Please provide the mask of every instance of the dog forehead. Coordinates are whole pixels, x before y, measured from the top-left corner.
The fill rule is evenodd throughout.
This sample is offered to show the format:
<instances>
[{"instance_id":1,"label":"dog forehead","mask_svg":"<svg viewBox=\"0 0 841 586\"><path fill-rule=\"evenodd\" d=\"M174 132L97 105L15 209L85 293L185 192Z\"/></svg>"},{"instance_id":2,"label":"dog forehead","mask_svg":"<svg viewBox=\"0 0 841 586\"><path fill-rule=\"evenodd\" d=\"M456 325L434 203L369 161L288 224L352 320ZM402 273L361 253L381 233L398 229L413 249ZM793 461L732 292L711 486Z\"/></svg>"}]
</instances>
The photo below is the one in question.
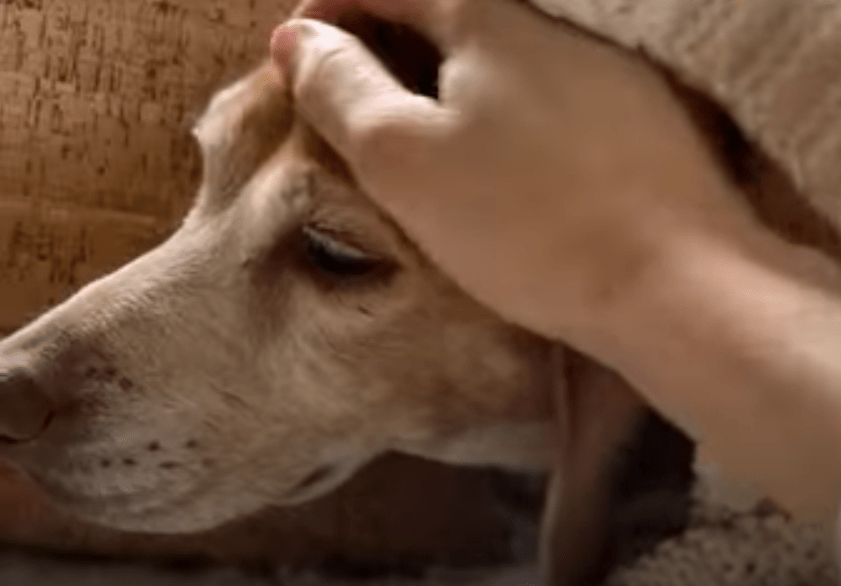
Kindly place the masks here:
<instances>
[{"instance_id":1,"label":"dog forehead","mask_svg":"<svg viewBox=\"0 0 841 586\"><path fill-rule=\"evenodd\" d=\"M204 165L203 187L192 216L196 218L213 216L237 201L237 207L247 218L248 240L254 243L269 242L279 233L305 219L329 230L355 236L354 240L380 251L404 252L411 247L400 232L378 207L364 195L338 156L312 128L296 117L288 93L280 80L279 74L270 62L265 64L215 94L193 131L203 151Z\"/></svg>"}]
</instances>

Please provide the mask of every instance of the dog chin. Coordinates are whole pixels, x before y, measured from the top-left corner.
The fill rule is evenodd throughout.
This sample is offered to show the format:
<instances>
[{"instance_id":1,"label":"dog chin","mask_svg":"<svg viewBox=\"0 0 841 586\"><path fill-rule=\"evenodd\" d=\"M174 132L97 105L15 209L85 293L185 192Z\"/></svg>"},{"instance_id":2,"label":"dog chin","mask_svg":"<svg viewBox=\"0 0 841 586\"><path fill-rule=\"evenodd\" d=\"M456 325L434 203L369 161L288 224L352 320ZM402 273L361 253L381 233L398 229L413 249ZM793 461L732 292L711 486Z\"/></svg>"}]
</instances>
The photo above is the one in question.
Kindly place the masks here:
<instances>
[{"instance_id":1,"label":"dog chin","mask_svg":"<svg viewBox=\"0 0 841 586\"><path fill-rule=\"evenodd\" d=\"M196 533L210 530L257 511L270 503L253 503L250 507L243 501L221 504L204 495L192 495L188 498L166 499L159 494L104 496L91 496L71 493L61 488L39 483L47 498L60 510L85 522L122 531L138 533L172 534Z\"/></svg>"},{"instance_id":2,"label":"dog chin","mask_svg":"<svg viewBox=\"0 0 841 586\"><path fill-rule=\"evenodd\" d=\"M59 504L60 508L83 521L104 527L134 533L161 534L184 534L208 531L257 511L259 507L246 511L241 510L235 511L217 510L210 508L186 511L176 506L171 507L163 506L137 513L132 513L121 507L112 508L106 505L83 507Z\"/></svg>"},{"instance_id":3,"label":"dog chin","mask_svg":"<svg viewBox=\"0 0 841 586\"><path fill-rule=\"evenodd\" d=\"M197 533L214 529L220 526L255 513L268 506L293 506L305 503L329 494L349 479L364 462L348 464L322 467L310 473L279 498L273 499L257 498L249 499L240 493L238 499L213 498L213 495L192 493L169 498L156 491L142 493L105 496L97 495L82 495L68 491L63 487L40 481L38 483L51 501L59 508L83 521L109 528L137 533L172 534Z\"/></svg>"},{"instance_id":4,"label":"dog chin","mask_svg":"<svg viewBox=\"0 0 841 586\"><path fill-rule=\"evenodd\" d=\"M132 503L127 501L117 504L93 500L85 504L79 502L69 503L53 498L59 508L86 522L127 532L157 534L176 534L197 533L208 531L258 512L262 508L269 506L296 506L315 500L332 492L346 480L353 472L349 472L302 490L297 490L279 499L246 507L243 502L227 503L228 506L211 504L210 500L203 505L200 497L186 504L182 503L165 504L160 502L154 506L144 507L142 502Z\"/></svg>"}]
</instances>

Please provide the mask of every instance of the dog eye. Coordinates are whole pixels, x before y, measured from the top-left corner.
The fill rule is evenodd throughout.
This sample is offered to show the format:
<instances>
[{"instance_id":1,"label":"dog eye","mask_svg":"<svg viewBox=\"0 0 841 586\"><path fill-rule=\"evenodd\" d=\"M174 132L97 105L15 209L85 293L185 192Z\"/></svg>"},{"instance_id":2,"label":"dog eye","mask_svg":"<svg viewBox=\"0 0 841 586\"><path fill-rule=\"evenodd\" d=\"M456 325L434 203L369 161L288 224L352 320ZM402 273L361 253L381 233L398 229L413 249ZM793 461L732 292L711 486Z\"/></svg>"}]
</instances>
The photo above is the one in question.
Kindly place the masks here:
<instances>
[{"instance_id":1,"label":"dog eye","mask_svg":"<svg viewBox=\"0 0 841 586\"><path fill-rule=\"evenodd\" d=\"M308 262L321 273L329 276L346 278L367 276L376 272L383 267L383 261L357 248L336 239L330 235L310 227L303 228L304 250Z\"/></svg>"}]
</instances>

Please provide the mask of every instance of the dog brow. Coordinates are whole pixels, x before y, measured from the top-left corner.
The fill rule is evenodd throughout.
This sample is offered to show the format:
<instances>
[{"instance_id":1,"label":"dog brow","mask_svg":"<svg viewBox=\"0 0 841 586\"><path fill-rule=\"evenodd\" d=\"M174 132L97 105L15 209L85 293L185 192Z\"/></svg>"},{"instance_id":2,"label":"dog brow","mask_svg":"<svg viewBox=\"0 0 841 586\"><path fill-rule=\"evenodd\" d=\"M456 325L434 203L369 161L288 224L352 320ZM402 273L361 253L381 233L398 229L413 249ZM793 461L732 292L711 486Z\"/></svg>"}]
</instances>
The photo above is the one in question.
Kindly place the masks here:
<instances>
[{"instance_id":1,"label":"dog brow","mask_svg":"<svg viewBox=\"0 0 841 586\"><path fill-rule=\"evenodd\" d=\"M288 98L278 81L276 73L269 64L265 64L249 75L220 92L214 97L197 123L193 133L201 149L204 163L204 178L209 199L215 202L227 202L233 199L248 179L267 158L282 145L289 132L292 116Z\"/></svg>"}]
</instances>

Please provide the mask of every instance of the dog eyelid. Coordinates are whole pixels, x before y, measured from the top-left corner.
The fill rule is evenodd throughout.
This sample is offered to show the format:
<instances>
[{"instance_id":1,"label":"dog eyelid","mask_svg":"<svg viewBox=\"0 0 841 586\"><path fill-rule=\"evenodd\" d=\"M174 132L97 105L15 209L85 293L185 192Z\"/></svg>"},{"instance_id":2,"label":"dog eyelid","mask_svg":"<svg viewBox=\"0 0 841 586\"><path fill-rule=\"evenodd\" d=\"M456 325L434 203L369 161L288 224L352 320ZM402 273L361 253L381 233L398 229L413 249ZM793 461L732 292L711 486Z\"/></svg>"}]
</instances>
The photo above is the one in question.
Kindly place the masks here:
<instances>
[{"instance_id":1,"label":"dog eyelid","mask_svg":"<svg viewBox=\"0 0 841 586\"><path fill-rule=\"evenodd\" d=\"M305 236L326 251L345 258L362 262L375 260L375 256L340 239L329 231L312 226L306 226L302 229Z\"/></svg>"}]
</instances>

